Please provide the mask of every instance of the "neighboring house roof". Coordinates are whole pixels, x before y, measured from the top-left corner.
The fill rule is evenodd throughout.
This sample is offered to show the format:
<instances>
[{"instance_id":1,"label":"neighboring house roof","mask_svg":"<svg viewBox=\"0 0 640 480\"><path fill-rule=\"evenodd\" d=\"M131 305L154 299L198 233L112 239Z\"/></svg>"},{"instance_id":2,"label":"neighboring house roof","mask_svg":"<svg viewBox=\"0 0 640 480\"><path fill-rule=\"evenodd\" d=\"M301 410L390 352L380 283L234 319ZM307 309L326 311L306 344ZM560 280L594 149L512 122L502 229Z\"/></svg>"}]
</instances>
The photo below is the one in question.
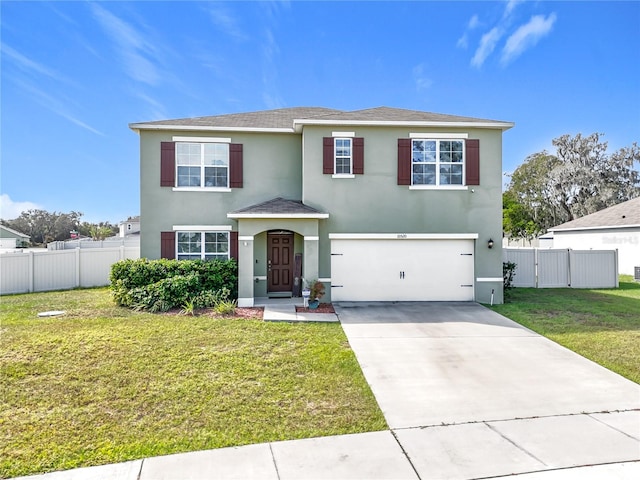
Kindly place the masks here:
<instances>
[{"instance_id":1,"label":"neighboring house roof","mask_svg":"<svg viewBox=\"0 0 640 480\"><path fill-rule=\"evenodd\" d=\"M164 120L129 124L130 128L135 131L146 130L222 130L261 131L300 132L303 125L368 125L391 126L395 125L412 126L455 126L493 128L505 130L513 127L514 123L499 121L395 108L381 106L376 108L352 111L344 111L321 107L299 107L213 116Z\"/></svg>"},{"instance_id":2,"label":"neighboring house roof","mask_svg":"<svg viewBox=\"0 0 640 480\"><path fill-rule=\"evenodd\" d=\"M594 213L557 226L549 229L549 231L578 230L593 229L617 228L640 227L640 197L612 206Z\"/></svg>"},{"instance_id":3,"label":"neighboring house roof","mask_svg":"<svg viewBox=\"0 0 640 480\"><path fill-rule=\"evenodd\" d=\"M10 228L4 225L0 225L0 237L4 238L19 238L30 239L30 236ZM5 235L6 233L10 234L8 237Z\"/></svg>"},{"instance_id":4,"label":"neighboring house roof","mask_svg":"<svg viewBox=\"0 0 640 480\"><path fill-rule=\"evenodd\" d=\"M289 200L279 197L274 199L231 212L227 214L227 218L328 218L329 214L321 212L299 201Z\"/></svg>"},{"instance_id":5,"label":"neighboring house roof","mask_svg":"<svg viewBox=\"0 0 640 480\"><path fill-rule=\"evenodd\" d=\"M133 216L135 217L130 217L126 220L120 222L119 225L125 224L128 223L139 223L140 221L140 216Z\"/></svg>"}]
</instances>

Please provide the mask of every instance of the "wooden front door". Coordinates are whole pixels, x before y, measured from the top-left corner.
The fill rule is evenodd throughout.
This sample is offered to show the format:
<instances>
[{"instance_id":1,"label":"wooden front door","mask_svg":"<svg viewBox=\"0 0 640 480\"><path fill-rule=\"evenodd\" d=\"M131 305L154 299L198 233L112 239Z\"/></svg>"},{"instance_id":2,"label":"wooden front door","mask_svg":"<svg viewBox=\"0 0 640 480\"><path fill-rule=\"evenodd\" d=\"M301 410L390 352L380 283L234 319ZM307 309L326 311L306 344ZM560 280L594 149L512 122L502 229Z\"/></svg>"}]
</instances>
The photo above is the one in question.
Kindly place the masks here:
<instances>
[{"instance_id":1,"label":"wooden front door","mask_svg":"<svg viewBox=\"0 0 640 480\"><path fill-rule=\"evenodd\" d=\"M267 238L267 262L268 292L291 292L293 287L294 247L294 237L293 233L268 233Z\"/></svg>"}]
</instances>

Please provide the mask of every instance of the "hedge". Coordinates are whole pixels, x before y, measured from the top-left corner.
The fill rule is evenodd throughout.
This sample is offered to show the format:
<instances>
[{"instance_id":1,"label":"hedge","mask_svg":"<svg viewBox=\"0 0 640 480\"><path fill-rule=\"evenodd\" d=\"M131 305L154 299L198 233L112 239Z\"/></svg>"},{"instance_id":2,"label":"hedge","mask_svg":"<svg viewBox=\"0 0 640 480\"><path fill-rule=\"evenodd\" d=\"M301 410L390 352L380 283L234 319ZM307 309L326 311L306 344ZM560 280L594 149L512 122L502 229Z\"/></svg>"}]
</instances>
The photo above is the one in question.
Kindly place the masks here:
<instances>
[{"instance_id":1,"label":"hedge","mask_svg":"<svg viewBox=\"0 0 640 480\"><path fill-rule=\"evenodd\" d=\"M182 306L188 301L192 301L199 307L211 306L212 302L223 297L237 298L237 265L235 260L224 261L180 260L149 260L144 258L136 260L123 260L112 265L110 273L110 286L116 303L123 306L154 311L163 311Z\"/></svg>"}]
</instances>

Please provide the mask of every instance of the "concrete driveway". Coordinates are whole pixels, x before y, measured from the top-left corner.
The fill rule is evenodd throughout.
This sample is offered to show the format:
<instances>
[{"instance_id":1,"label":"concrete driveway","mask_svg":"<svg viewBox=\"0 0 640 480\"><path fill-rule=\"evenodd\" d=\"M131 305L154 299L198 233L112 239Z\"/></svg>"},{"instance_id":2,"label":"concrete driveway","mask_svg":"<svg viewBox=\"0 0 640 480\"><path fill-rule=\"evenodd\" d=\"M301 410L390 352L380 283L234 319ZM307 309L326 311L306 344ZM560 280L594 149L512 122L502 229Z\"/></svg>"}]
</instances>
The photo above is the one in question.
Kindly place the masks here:
<instances>
[{"instance_id":1,"label":"concrete driveway","mask_svg":"<svg viewBox=\"0 0 640 480\"><path fill-rule=\"evenodd\" d=\"M339 303L336 309L345 332L390 427L421 478L475 478L589 465L640 461L640 386L475 303Z\"/></svg>"}]
</instances>

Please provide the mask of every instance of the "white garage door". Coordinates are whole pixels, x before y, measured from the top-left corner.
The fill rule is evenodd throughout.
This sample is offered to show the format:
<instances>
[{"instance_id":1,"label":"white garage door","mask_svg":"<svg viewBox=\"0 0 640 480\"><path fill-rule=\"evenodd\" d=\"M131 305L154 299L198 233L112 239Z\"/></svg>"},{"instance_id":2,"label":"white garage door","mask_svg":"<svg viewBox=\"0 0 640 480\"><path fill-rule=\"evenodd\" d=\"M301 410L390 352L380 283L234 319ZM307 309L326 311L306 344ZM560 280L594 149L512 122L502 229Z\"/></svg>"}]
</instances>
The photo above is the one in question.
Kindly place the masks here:
<instances>
[{"instance_id":1,"label":"white garage door","mask_svg":"<svg viewBox=\"0 0 640 480\"><path fill-rule=\"evenodd\" d=\"M474 241L470 239L331 239L331 294L334 301L474 301Z\"/></svg>"}]
</instances>

